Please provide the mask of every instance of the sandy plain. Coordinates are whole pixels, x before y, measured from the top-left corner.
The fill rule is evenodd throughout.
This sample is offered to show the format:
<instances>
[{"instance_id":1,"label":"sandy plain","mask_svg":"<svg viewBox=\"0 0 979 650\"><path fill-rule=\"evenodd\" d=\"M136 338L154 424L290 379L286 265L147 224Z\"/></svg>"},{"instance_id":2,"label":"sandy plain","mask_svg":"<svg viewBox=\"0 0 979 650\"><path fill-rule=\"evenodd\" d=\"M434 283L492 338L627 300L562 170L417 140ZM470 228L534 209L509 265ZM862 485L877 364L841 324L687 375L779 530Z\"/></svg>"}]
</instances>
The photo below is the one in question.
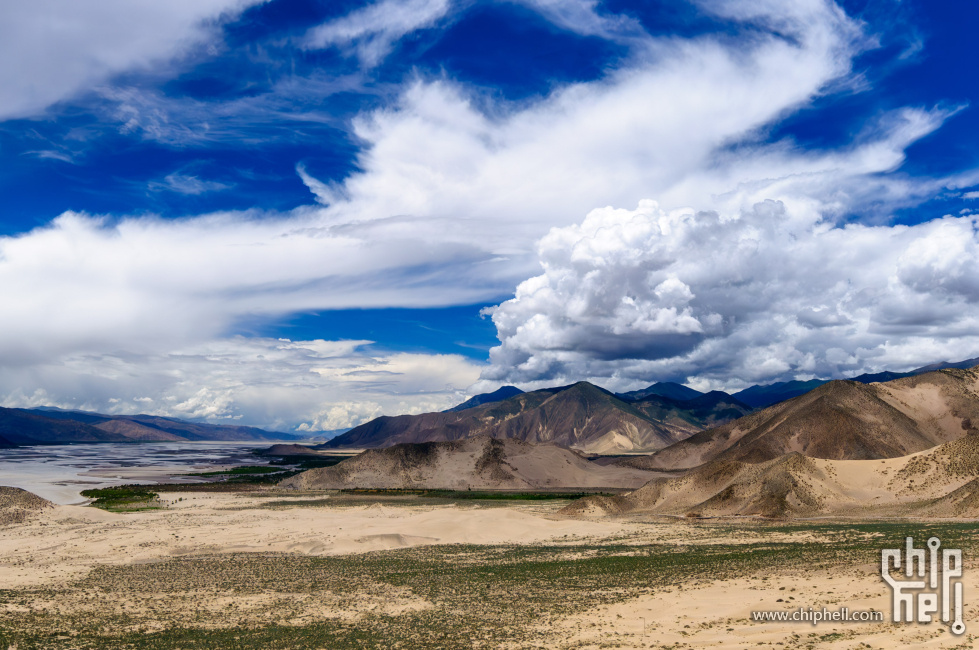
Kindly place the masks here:
<instances>
[{"instance_id":1,"label":"sandy plain","mask_svg":"<svg viewBox=\"0 0 979 650\"><path fill-rule=\"evenodd\" d=\"M971 648L979 628L979 584L974 569L979 527L967 521L767 521L751 518L693 520L659 517L575 519L556 514L568 502L468 502L407 496L394 498L264 490L242 493L164 492L159 509L113 514L84 506L55 506L19 523L0 527L0 648L612 648ZM880 578L880 548L897 548L909 533L922 545L927 536L938 535L946 547L963 549L966 635L952 636L944 624L896 624L890 621L890 591ZM752 610L796 610L800 607L883 611L885 622L752 622Z\"/></svg>"}]
</instances>

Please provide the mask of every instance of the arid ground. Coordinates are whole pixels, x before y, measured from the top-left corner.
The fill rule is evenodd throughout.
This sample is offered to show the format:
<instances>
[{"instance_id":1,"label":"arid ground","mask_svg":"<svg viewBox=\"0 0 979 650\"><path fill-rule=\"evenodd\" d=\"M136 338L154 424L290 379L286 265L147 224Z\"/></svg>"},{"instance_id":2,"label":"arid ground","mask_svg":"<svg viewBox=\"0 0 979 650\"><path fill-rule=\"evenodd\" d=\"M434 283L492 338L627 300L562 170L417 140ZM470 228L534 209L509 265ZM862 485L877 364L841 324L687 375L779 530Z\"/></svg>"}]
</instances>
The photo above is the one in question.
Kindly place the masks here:
<instances>
[{"instance_id":1,"label":"arid ground","mask_svg":"<svg viewBox=\"0 0 979 650\"><path fill-rule=\"evenodd\" d=\"M979 532L974 522L893 520L884 521L810 520L782 522L752 518L702 519L632 516L578 519L556 514L568 501L470 500L409 495L309 494L263 488L240 492L164 492L155 509L116 513L83 506L46 506L0 524L0 648L519 648L971 648L979 628L979 574L974 571ZM947 548L963 549L966 635L953 637L944 624L895 624L890 621L890 594L880 575L880 549L899 547L907 534L919 541L936 534ZM884 611L884 623L751 622L752 610L796 610L800 607Z\"/></svg>"}]
</instances>

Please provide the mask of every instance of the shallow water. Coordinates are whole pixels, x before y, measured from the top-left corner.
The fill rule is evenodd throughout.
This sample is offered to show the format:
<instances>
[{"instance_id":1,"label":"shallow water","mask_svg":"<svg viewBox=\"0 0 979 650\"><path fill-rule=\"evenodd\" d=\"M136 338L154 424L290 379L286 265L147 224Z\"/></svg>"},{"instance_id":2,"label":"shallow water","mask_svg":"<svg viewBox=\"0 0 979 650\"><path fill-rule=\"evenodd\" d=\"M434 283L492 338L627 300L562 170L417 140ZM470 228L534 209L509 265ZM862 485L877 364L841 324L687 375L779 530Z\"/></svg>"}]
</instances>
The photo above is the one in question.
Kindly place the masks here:
<instances>
[{"instance_id":1,"label":"shallow water","mask_svg":"<svg viewBox=\"0 0 979 650\"><path fill-rule=\"evenodd\" d=\"M253 456L250 450L266 447L270 442L191 442L111 443L31 446L0 450L0 485L23 488L61 505L84 502L80 490L135 482L150 483L201 480L178 476L183 473L204 471L223 466L267 464L267 460Z\"/></svg>"}]
</instances>

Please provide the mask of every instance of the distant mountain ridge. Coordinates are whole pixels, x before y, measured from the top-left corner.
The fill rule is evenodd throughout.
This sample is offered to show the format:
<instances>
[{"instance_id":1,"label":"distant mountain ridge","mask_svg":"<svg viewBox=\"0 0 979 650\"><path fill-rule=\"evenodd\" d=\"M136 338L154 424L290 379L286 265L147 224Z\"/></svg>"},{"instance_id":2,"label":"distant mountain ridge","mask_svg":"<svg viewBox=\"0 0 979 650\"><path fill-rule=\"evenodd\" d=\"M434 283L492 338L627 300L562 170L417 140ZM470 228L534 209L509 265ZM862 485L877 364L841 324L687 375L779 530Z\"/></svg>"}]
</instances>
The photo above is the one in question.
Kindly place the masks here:
<instances>
[{"instance_id":1,"label":"distant mountain ridge","mask_svg":"<svg viewBox=\"0 0 979 650\"><path fill-rule=\"evenodd\" d=\"M757 463L769 461L796 451L808 457L838 460L856 460L893 458L918 452L969 435L979 435L979 368L965 370L951 368L880 383L865 384L848 380L838 380L826 383L807 393L697 434L646 457L623 460L624 465L646 469L687 469L717 460Z\"/></svg>"},{"instance_id":2,"label":"distant mountain ridge","mask_svg":"<svg viewBox=\"0 0 979 650\"><path fill-rule=\"evenodd\" d=\"M751 409L764 408L806 393L833 380L814 379L803 381L795 380L762 385L754 385L732 394L711 390L712 394L725 395L739 405ZM670 381L655 383L645 388L613 394L624 402L638 402L654 396L664 397L677 402L684 402L703 397L704 393L679 383ZM896 379L913 376L937 370L950 368L967 369L979 364L979 358L955 362L942 361L907 372L886 371L875 373L866 373L846 379L864 384L886 382ZM464 402L444 411L448 413L461 411L485 404L502 401L523 393L522 389L512 386L503 386L495 391L474 396Z\"/></svg>"},{"instance_id":3,"label":"distant mountain ridge","mask_svg":"<svg viewBox=\"0 0 979 650\"><path fill-rule=\"evenodd\" d=\"M679 401L687 401L704 395L704 393L675 382L658 382L646 388L617 394L615 394L619 397L628 401L637 401L652 395L670 398Z\"/></svg>"},{"instance_id":4,"label":"distant mountain ridge","mask_svg":"<svg viewBox=\"0 0 979 650\"><path fill-rule=\"evenodd\" d=\"M107 415L83 411L72 411L46 407L30 409L14 409L0 407L0 446L112 442L221 441L258 441L297 440L303 437L293 434L267 431L253 427L197 423L173 418L145 415Z\"/></svg>"},{"instance_id":5,"label":"distant mountain ridge","mask_svg":"<svg viewBox=\"0 0 979 650\"><path fill-rule=\"evenodd\" d=\"M501 401L525 392L520 389L513 386L503 386L495 391L474 396L462 403L445 411L446 412L455 412L464 410L485 404Z\"/></svg>"},{"instance_id":6,"label":"distant mountain ridge","mask_svg":"<svg viewBox=\"0 0 979 650\"><path fill-rule=\"evenodd\" d=\"M806 393L833 380L814 379L806 381L800 381L778 382L766 385L755 385L733 394L735 398L753 408L764 408ZM944 361L932 364L906 372L895 372L887 371L876 373L865 373L848 380L865 384L887 382L896 379L914 376L943 369L967 369L979 365L979 357L957 362L950 362Z\"/></svg>"},{"instance_id":7,"label":"distant mountain ridge","mask_svg":"<svg viewBox=\"0 0 979 650\"><path fill-rule=\"evenodd\" d=\"M572 385L521 393L509 398L461 410L377 418L327 442L320 448L371 448L388 447L396 444L456 440L486 435L496 438L512 438L534 443L550 442L592 453L602 453L658 449L683 439L705 427L743 415L751 410L722 393L701 397L690 403L653 395L638 401L627 402L606 390L586 382L579 382Z\"/></svg>"}]
</instances>

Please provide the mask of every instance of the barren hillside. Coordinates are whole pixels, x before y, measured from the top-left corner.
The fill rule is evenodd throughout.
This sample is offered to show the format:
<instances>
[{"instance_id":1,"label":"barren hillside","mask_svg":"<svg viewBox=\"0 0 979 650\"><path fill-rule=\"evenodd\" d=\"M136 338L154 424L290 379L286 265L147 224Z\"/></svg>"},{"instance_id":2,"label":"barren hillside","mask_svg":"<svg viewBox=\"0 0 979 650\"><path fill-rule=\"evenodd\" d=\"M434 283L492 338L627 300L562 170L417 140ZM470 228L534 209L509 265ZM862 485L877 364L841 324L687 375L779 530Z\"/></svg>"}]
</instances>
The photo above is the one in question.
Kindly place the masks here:
<instances>
[{"instance_id":1,"label":"barren hillside","mask_svg":"<svg viewBox=\"0 0 979 650\"><path fill-rule=\"evenodd\" d=\"M280 486L301 489L330 489L353 488L494 489L623 488L638 487L658 474L636 469L598 466L573 451L554 445L537 445L513 439L498 439L481 436L476 438L455 441L402 444L383 449L368 450L334 466L309 470L282 482Z\"/></svg>"},{"instance_id":2,"label":"barren hillside","mask_svg":"<svg viewBox=\"0 0 979 650\"><path fill-rule=\"evenodd\" d=\"M692 468L715 459L737 460L754 463L771 460L793 451L814 458L851 460L898 457L924 450L961 437L976 428L979 418L979 371L973 370L948 369L878 384L863 384L851 381L836 381L825 384L808 393L712 429L700 432L650 456L622 461L630 466L660 469Z\"/></svg>"},{"instance_id":3,"label":"barren hillside","mask_svg":"<svg viewBox=\"0 0 979 650\"><path fill-rule=\"evenodd\" d=\"M621 496L581 499L564 509L566 515L586 515L638 513L663 515L710 516L754 515L768 517L845 516L928 517L979 517L979 435L971 434L928 450L897 458L870 460L836 460L812 458L794 452L760 463L723 459L713 460L677 478L656 478L637 490Z\"/></svg>"}]
</instances>

